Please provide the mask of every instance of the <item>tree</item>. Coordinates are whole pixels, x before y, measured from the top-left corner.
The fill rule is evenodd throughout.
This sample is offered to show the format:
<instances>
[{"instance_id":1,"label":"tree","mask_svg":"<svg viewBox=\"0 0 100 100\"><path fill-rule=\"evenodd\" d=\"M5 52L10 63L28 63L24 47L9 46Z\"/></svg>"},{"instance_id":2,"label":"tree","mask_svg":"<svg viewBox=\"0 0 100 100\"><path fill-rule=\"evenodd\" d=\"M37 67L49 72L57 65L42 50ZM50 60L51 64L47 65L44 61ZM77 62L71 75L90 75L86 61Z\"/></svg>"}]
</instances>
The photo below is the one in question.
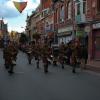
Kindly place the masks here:
<instances>
[{"instance_id":1,"label":"tree","mask_svg":"<svg viewBox=\"0 0 100 100\"><path fill-rule=\"evenodd\" d=\"M36 33L34 33L32 37L33 37L33 40L34 38L37 43L40 38L40 34Z\"/></svg>"},{"instance_id":2,"label":"tree","mask_svg":"<svg viewBox=\"0 0 100 100\"><path fill-rule=\"evenodd\" d=\"M28 37L24 34L22 33L19 40L20 43L24 43L28 42Z\"/></svg>"}]
</instances>

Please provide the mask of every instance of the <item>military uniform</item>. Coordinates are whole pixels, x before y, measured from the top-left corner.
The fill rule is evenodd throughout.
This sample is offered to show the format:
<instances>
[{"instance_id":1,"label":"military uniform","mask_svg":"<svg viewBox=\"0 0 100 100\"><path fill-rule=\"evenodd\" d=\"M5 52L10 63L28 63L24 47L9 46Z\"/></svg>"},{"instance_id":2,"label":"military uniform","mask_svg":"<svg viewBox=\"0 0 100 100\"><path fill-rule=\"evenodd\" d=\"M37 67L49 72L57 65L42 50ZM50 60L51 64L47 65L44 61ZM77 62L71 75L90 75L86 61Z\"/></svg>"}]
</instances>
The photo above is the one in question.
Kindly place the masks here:
<instances>
[{"instance_id":1,"label":"military uniform","mask_svg":"<svg viewBox=\"0 0 100 100\"><path fill-rule=\"evenodd\" d=\"M63 70L64 68L64 61L65 49L65 45L62 43L59 48L59 60L61 64L62 68Z\"/></svg>"},{"instance_id":2,"label":"military uniform","mask_svg":"<svg viewBox=\"0 0 100 100\"><path fill-rule=\"evenodd\" d=\"M11 62L10 52L8 47L6 48L4 48L3 53L3 57L5 61L5 68L8 69L9 69Z\"/></svg>"},{"instance_id":3,"label":"military uniform","mask_svg":"<svg viewBox=\"0 0 100 100\"><path fill-rule=\"evenodd\" d=\"M13 73L13 69L16 64L15 64L17 57L18 50L15 48L13 44L12 44L8 46L8 52L9 58L8 56L9 60L9 71L7 72L12 73Z\"/></svg>"},{"instance_id":4,"label":"military uniform","mask_svg":"<svg viewBox=\"0 0 100 100\"><path fill-rule=\"evenodd\" d=\"M45 44L42 49L41 54L42 52L42 56L44 67L44 72L47 73L48 71L48 58L49 54L48 49L49 49L47 44Z\"/></svg>"}]
</instances>

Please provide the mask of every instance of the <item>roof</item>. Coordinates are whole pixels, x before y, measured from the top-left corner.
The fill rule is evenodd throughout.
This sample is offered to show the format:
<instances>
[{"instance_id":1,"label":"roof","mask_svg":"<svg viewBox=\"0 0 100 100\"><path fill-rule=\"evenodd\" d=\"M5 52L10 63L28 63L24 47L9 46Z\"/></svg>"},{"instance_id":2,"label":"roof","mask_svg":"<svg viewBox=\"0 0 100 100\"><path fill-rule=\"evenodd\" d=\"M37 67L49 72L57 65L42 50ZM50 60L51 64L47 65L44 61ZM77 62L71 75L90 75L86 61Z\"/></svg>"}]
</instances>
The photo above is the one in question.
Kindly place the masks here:
<instances>
[{"instance_id":1,"label":"roof","mask_svg":"<svg viewBox=\"0 0 100 100\"><path fill-rule=\"evenodd\" d=\"M0 23L4 23L3 20L0 20Z\"/></svg>"}]
</instances>

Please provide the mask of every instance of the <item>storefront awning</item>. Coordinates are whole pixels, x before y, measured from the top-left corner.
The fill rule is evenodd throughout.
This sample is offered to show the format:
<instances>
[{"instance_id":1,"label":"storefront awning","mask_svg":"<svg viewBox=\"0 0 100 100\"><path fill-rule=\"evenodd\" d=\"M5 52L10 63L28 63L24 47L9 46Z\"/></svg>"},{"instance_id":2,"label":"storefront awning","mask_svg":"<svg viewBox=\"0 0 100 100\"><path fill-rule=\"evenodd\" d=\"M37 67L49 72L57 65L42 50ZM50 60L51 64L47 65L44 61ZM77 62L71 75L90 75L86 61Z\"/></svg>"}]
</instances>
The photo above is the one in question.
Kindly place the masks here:
<instances>
[{"instance_id":1,"label":"storefront awning","mask_svg":"<svg viewBox=\"0 0 100 100\"><path fill-rule=\"evenodd\" d=\"M64 36L68 36L72 35L72 32L61 32L63 33L59 33L56 35L60 37Z\"/></svg>"}]
</instances>

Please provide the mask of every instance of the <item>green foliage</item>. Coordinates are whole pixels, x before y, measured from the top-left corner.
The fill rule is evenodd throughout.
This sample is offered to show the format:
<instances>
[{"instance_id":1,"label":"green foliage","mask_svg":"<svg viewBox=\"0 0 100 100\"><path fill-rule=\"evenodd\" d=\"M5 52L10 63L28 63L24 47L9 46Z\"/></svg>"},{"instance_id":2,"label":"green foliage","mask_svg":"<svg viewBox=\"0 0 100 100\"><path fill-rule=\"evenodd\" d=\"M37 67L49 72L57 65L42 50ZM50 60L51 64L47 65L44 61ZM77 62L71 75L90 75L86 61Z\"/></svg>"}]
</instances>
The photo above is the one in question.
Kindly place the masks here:
<instances>
[{"instance_id":1,"label":"green foliage","mask_svg":"<svg viewBox=\"0 0 100 100\"><path fill-rule=\"evenodd\" d=\"M35 32L32 36L34 40L35 39L37 42L40 38L40 34L36 33Z\"/></svg>"},{"instance_id":2,"label":"green foliage","mask_svg":"<svg viewBox=\"0 0 100 100\"><path fill-rule=\"evenodd\" d=\"M28 42L28 37L24 34L22 33L19 40L20 43L24 43Z\"/></svg>"}]
</instances>

